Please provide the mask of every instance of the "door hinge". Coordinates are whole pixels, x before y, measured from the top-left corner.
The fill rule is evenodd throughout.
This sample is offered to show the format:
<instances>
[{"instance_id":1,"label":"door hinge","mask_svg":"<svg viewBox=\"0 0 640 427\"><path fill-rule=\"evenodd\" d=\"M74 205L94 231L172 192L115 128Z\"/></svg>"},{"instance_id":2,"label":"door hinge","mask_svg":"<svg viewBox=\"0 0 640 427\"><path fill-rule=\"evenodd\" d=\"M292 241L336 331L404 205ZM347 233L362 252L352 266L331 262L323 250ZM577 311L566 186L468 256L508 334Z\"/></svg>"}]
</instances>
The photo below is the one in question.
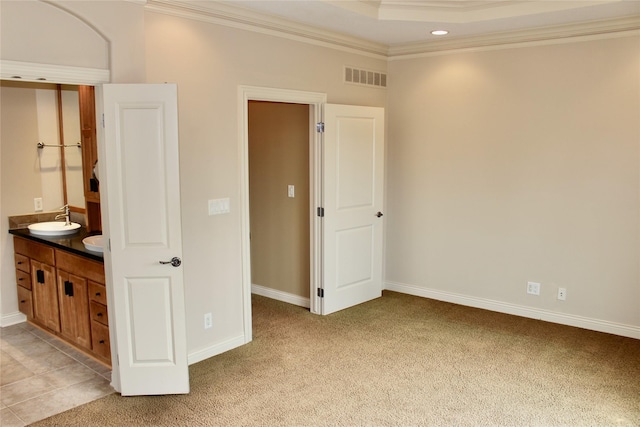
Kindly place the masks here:
<instances>
[{"instance_id":1,"label":"door hinge","mask_svg":"<svg viewBox=\"0 0 640 427\"><path fill-rule=\"evenodd\" d=\"M105 127L105 121L104 112L102 115L102 126L104 130Z\"/></svg>"},{"instance_id":2,"label":"door hinge","mask_svg":"<svg viewBox=\"0 0 640 427\"><path fill-rule=\"evenodd\" d=\"M111 252L111 241L112 240L108 239L108 251Z\"/></svg>"},{"instance_id":3,"label":"door hinge","mask_svg":"<svg viewBox=\"0 0 640 427\"><path fill-rule=\"evenodd\" d=\"M316 125L317 132L322 133L324 133L325 127L325 126L324 122L318 122Z\"/></svg>"},{"instance_id":4,"label":"door hinge","mask_svg":"<svg viewBox=\"0 0 640 427\"><path fill-rule=\"evenodd\" d=\"M322 207L318 207L317 210L317 216L320 217L324 217L324 208Z\"/></svg>"},{"instance_id":5,"label":"door hinge","mask_svg":"<svg viewBox=\"0 0 640 427\"><path fill-rule=\"evenodd\" d=\"M320 288L318 288L317 291L317 296L321 298L324 298L324 289Z\"/></svg>"}]
</instances>

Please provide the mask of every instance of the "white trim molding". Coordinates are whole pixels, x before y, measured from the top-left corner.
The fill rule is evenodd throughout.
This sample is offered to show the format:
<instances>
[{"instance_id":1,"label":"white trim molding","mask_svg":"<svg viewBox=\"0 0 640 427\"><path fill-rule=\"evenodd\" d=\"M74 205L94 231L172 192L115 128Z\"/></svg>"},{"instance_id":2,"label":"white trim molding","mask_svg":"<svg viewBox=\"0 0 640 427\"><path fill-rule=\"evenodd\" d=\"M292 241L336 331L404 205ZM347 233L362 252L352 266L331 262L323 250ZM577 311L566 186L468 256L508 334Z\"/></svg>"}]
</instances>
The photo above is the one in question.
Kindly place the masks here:
<instances>
[{"instance_id":1,"label":"white trim molding","mask_svg":"<svg viewBox=\"0 0 640 427\"><path fill-rule=\"evenodd\" d=\"M385 282L385 289L406 294L477 308L534 319L601 332L638 339L640 339L640 327L563 313L561 313L493 300L475 297L395 282Z\"/></svg>"},{"instance_id":2,"label":"white trim molding","mask_svg":"<svg viewBox=\"0 0 640 427\"><path fill-rule=\"evenodd\" d=\"M110 70L106 69L101 69L67 66L35 63L6 60L0 60L0 79L7 80L46 83L75 84L96 85L110 82Z\"/></svg>"},{"instance_id":3,"label":"white trim molding","mask_svg":"<svg viewBox=\"0 0 640 427\"><path fill-rule=\"evenodd\" d=\"M323 107L327 99L327 95L323 93L310 92L276 88L239 85L238 90L237 112L238 118L238 148L240 193L241 239L243 307L244 331L244 343L250 342L252 338L251 294L252 290L251 269L250 236L249 187L249 178L248 109L248 104L250 100L305 104L310 105L310 124L321 121ZM315 261L319 254L316 250L317 234L312 234L311 253L311 264L312 274L310 287L314 288L318 286L315 280L314 272L319 264ZM317 298L313 299L313 292L309 303L314 307L310 311L315 313L318 303ZM316 187L312 187L311 201L319 197ZM313 132L314 141L313 146L318 148L318 132ZM313 226L311 233L316 230Z\"/></svg>"},{"instance_id":4,"label":"white trim molding","mask_svg":"<svg viewBox=\"0 0 640 427\"><path fill-rule=\"evenodd\" d=\"M592 21L566 25L562 25L499 33L418 43L406 44L390 47L388 53L388 60L399 60L426 57L453 53L472 52L524 47L576 42L607 38L632 36L640 34L640 16Z\"/></svg>"},{"instance_id":5,"label":"white trim molding","mask_svg":"<svg viewBox=\"0 0 640 427\"><path fill-rule=\"evenodd\" d=\"M258 295L266 297L291 304L302 307L306 308L310 308L310 299L300 296L282 291L277 290L259 285L252 284L252 293Z\"/></svg>"},{"instance_id":6,"label":"white trim molding","mask_svg":"<svg viewBox=\"0 0 640 427\"><path fill-rule=\"evenodd\" d=\"M241 346L247 343L244 336L242 335L237 337L229 339L216 345L207 347L190 353L188 356L188 365L191 365L233 349Z\"/></svg>"},{"instance_id":7,"label":"white trim molding","mask_svg":"<svg viewBox=\"0 0 640 427\"><path fill-rule=\"evenodd\" d=\"M25 322L27 317L22 313L16 310L16 312L4 315L0 318L0 327L6 327Z\"/></svg>"},{"instance_id":8,"label":"white trim molding","mask_svg":"<svg viewBox=\"0 0 640 427\"><path fill-rule=\"evenodd\" d=\"M220 2L205 2L190 0L147 0L144 10L241 29L362 55L378 59L399 60L464 51L478 51L572 42L632 35L640 33L640 16L634 16L574 23L464 37L413 43L404 43L391 46L336 32L261 13L238 6ZM348 8L346 1L342 6Z\"/></svg>"},{"instance_id":9,"label":"white trim molding","mask_svg":"<svg viewBox=\"0 0 640 427\"><path fill-rule=\"evenodd\" d=\"M386 45L358 38L276 17L249 10L244 8L212 1L207 2L188 0L147 0L145 10L232 27L264 34L331 48L367 56L379 59L386 59L387 49Z\"/></svg>"}]
</instances>

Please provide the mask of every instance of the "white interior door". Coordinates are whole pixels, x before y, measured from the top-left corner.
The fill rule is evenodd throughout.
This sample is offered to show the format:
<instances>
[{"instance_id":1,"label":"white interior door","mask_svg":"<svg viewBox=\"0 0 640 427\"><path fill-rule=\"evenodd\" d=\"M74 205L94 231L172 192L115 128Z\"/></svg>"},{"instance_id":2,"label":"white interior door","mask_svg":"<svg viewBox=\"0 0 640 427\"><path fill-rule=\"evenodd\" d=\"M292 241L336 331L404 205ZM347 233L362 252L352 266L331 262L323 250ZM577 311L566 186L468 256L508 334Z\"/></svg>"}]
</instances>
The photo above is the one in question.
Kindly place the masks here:
<instances>
[{"instance_id":1,"label":"white interior door","mask_svg":"<svg viewBox=\"0 0 640 427\"><path fill-rule=\"evenodd\" d=\"M104 156L100 166L100 179L102 190L106 189L108 205L102 211L107 213L105 228L110 239L110 252L105 251L105 262L109 261L112 288L110 306L114 314L110 327L115 329L117 355L113 361L114 374L119 375L121 395L149 395L189 393L184 297L183 272L179 261L182 256L179 179L177 88L175 84L110 84L103 86L104 120Z\"/></svg>"},{"instance_id":2,"label":"white interior door","mask_svg":"<svg viewBox=\"0 0 640 427\"><path fill-rule=\"evenodd\" d=\"M382 213L383 199L384 149L384 108L326 104L324 115L325 130L324 134L323 159L324 172L323 177L323 280L322 314L328 314L381 296L382 291L383 221Z\"/></svg>"}]
</instances>

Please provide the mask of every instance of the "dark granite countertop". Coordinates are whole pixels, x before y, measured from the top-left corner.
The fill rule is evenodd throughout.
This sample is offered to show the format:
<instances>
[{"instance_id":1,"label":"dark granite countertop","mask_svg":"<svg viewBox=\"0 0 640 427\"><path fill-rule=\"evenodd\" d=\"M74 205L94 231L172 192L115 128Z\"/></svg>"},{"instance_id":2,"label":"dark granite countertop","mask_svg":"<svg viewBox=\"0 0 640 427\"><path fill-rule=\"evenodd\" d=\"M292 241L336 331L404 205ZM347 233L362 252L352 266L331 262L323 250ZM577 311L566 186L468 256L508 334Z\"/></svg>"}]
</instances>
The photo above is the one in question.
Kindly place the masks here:
<instances>
[{"instance_id":1,"label":"dark granite countertop","mask_svg":"<svg viewBox=\"0 0 640 427\"><path fill-rule=\"evenodd\" d=\"M82 242L83 239L88 236L96 234L98 233L88 233L85 227L81 227L78 231L73 234L64 236L39 236L31 234L27 228L10 229L9 233L17 236L54 247L60 249L65 250L80 256L98 261L103 262L103 253L87 250Z\"/></svg>"}]
</instances>

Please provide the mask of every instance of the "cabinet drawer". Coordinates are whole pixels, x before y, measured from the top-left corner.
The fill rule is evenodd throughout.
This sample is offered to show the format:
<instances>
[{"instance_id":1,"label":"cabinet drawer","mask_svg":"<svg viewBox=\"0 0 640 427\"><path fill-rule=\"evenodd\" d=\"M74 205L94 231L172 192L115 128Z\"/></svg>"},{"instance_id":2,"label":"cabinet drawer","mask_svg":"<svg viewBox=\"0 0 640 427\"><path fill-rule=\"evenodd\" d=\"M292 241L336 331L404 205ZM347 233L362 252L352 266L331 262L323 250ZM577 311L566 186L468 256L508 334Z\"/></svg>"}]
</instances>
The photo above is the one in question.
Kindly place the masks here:
<instances>
[{"instance_id":1,"label":"cabinet drawer","mask_svg":"<svg viewBox=\"0 0 640 427\"><path fill-rule=\"evenodd\" d=\"M102 285L91 281L89 281L89 299L105 305L107 304L106 292L106 288Z\"/></svg>"},{"instance_id":2,"label":"cabinet drawer","mask_svg":"<svg viewBox=\"0 0 640 427\"><path fill-rule=\"evenodd\" d=\"M31 275L30 274L20 270L16 270L16 283L20 286L30 290L32 287L31 279Z\"/></svg>"},{"instance_id":3,"label":"cabinet drawer","mask_svg":"<svg viewBox=\"0 0 640 427\"><path fill-rule=\"evenodd\" d=\"M109 331L108 327L96 321L92 321L91 327L92 333L92 347L94 354L95 354L107 360L110 360L110 350Z\"/></svg>"},{"instance_id":4,"label":"cabinet drawer","mask_svg":"<svg viewBox=\"0 0 640 427\"><path fill-rule=\"evenodd\" d=\"M55 264L54 249L45 245L14 236L14 249L15 253L23 255L46 264L53 265Z\"/></svg>"},{"instance_id":5,"label":"cabinet drawer","mask_svg":"<svg viewBox=\"0 0 640 427\"><path fill-rule=\"evenodd\" d=\"M90 280L103 284L105 283L104 266L102 263L68 253L67 251L56 250L56 267L71 273L80 275Z\"/></svg>"},{"instance_id":6,"label":"cabinet drawer","mask_svg":"<svg viewBox=\"0 0 640 427\"><path fill-rule=\"evenodd\" d=\"M98 303L94 301L90 301L90 312L92 321L96 321L105 325L108 326L108 317L107 308L105 305Z\"/></svg>"},{"instance_id":7,"label":"cabinet drawer","mask_svg":"<svg viewBox=\"0 0 640 427\"><path fill-rule=\"evenodd\" d=\"M32 292L29 290L20 286L17 287L18 293L19 311L25 314L29 319L33 318L33 307Z\"/></svg>"},{"instance_id":8,"label":"cabinet drawer","mask_svg":"<svg viewBox=\"0 0 640 427\"><path fill-rule=\"evenodd\" d=\"M17 253L14 254L15 260L15 264L16 270L19 270L28 273L30 272L30 262L28 257Z\"/></svg>"}]
</instances>

